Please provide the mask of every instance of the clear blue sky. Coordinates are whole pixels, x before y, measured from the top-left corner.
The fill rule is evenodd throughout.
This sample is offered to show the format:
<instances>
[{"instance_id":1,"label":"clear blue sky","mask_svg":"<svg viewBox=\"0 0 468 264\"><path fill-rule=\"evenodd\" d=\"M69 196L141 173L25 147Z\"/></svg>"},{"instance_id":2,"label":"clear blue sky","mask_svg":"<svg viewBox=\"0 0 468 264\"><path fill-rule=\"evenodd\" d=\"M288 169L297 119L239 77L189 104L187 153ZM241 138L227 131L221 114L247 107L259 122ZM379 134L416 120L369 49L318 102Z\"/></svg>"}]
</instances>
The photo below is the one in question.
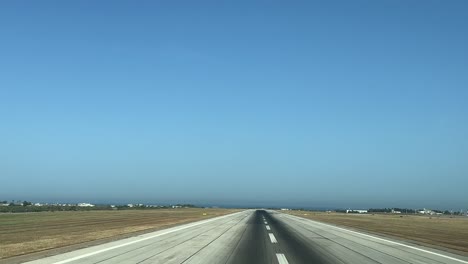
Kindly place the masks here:
<instances>
[{"instance_id":1,"label":"clear blue sky","mask_svg":"<svg viewBox=\"0 0 468 264\"><path fill-rule=\"evenodd\" d=\"M468 207L468 1L374 1L361 1L99 1L1 1L0 13L0 199L25 199L37 201L183 202L216 204L363 207L422 207L456 209Z\"/></svg>"}]
</instances>

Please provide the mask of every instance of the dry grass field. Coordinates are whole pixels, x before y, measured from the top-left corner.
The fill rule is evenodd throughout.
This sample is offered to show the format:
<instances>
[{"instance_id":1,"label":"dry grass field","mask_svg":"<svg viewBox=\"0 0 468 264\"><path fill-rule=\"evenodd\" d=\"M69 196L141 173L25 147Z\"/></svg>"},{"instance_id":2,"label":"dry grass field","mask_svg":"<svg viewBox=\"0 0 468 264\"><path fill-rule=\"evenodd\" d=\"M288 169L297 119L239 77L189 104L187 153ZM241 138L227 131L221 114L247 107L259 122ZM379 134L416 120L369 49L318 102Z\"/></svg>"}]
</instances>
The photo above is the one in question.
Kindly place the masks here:
<instances>
[{"instance_id":1,"label":"dry grass field","mask_svg":"<svg viewBox=\"0 0 468 264\"><path fill-rule=\"evenodd\" d=\"M431 247L453 250L464 255L468 255L468 217L460 217L452 218L445 216L426 216L408 215L380 214L355 214L333 213L316 212L294 211L288 211L288 213L302 217L336 225L343 226L396 238Z\"/></svg>"},{"instance_id":2,"label":"dry grass field","mask_svg":"<svg viewBox=\"0 0 468 264\"><path fill-rule=\"evenodd\" d=\"M161 209L157 210L141 210L107 211L49 212L6 214L0 214L0 259L55 248L67 246L95 240L104 239L126 234L144 231L151 231L177 225L227 214L236 211L225 209Z\"/></svg>"}]
</instances>

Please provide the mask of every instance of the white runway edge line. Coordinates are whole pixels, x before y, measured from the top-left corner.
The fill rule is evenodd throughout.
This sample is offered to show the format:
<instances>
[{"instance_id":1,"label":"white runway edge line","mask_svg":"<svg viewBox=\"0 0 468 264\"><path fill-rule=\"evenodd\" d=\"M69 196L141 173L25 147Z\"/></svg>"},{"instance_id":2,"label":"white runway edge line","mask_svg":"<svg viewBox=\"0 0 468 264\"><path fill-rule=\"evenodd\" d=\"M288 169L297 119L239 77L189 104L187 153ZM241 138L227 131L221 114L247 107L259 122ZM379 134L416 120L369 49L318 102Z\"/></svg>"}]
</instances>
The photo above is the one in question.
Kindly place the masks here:
<instances>
[{"instance_id":1,"label":"white runway edge line","mask_svg":"<svg viewBox=\"0 0 468 264\"><path fill-rule=\"evenodd\" d=\"M266 229L268 230L272 230L271 229L269 225L266 225Z\"/></svg>"},{"instance_id":2,"label":"white runway edge line","mask_svg":"<svg viewBox=\"0 0 468 264\"><path fill-rule=\"evenodd\" d=\"M278 263L281 264L289 264L287 260L285 255L283 254L276 254L277 260L278 258Z\"/></svg>"},{"instance_id":3,"label":"white runway edge line","mask_svg":"<svg viewBox=\"0 0 468 264\"><path fill-rule=\"evenodd\" d=\"M277 243L278 241L277 242L276 238L273 233L269 233L269 238L270 236L271 243Z\"/></svg>"},{"instance_id":4,"label":"white runway edge line","mask_svg":"<svg viewBox=\"0 0 468 264\"><path fill-rule=\"evenodd\" d=\"M244 211L236 213L235 213L222 216L213 218L211 219L199 221L191 224L189 224L164 232L140 239L132 241L122 244L99 250L85 254L74 257L53 263L56 264L60 264L67 263L87 257L102 253L108 251L126 246L137 243L157 237L182 230L192 227L200 225L214 221L228 217L246 212Z\"/></svg>"},{"instance_id":5,"label":"white runway edge line","mask_svg":"<svg viewBox=\"0 0 468 264\"><path fill-rule=\"evenodd\" d=\"M427 250L412 246L397 242L366 234L358 232L335 226L312 220L298 217L296 216L292 216L298 218L301 220L306 220L317 223L322 225L327 226L334 228L351 233L360 235L366 237L372 238L378 240L387 242L396 245L405 247L419 251L430 254L462 263L468 264L468 261L466 261L452 257L438 253Z\"/></svg>"}]
</instances>

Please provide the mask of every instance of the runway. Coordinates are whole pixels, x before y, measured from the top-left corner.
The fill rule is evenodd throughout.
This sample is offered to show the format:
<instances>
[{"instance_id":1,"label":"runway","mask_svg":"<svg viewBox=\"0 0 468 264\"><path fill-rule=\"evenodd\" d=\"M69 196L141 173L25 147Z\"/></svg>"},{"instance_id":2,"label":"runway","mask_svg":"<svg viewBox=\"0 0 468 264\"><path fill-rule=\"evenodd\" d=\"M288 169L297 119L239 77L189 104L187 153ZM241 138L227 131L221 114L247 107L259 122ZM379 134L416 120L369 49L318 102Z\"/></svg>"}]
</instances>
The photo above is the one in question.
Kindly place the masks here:
<instances>
[{"instance_id":1,"label":"runway","mask_svg":"<svg viewBox=\"0 0 468 264\"><path fill-rule=\"evenodd\" d=\"M468 258L440 251L408 245L402 242L369 235L273 211L261 210L247 210L242 212L175 227L67 253L30 262L36 264L51 263L62 264L69 263L73 264L82 263L86 264L97 263L107 264L114 263L221 263L225 264L274 263L284 264L289 263L424 263L432 264L449 263L468 263Z\"/></svg>"}]
</instances>

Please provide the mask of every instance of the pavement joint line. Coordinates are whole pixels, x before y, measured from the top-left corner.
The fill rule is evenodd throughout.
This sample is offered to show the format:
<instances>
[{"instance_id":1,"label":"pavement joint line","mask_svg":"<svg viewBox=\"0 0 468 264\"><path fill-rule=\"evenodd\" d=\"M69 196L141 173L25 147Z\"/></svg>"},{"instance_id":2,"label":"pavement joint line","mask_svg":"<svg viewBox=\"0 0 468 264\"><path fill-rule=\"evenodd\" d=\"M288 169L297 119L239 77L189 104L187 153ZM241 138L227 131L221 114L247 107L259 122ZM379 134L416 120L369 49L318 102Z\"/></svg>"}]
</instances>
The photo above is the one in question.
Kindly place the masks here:
<instances>
[{"instance_id":1,"label":"pavement joint line","mask_svg":"<svg viewBox=\"0 0 468 264\"><path fill-rule=\"evenodd\" d=\"M285 255L280 253L277 253L276 256L279 264L289 264L289 262L287 260Z\"/></svg>"},{"instance_id":2,"label":"pavement joint line","mask_svg":"<svg viewBox=\"0 0 468 264\"><path fill-rule=\"evenodd\" d=\"M268 230L272 230L271 229L269 225L266 225L266 229Z\"/></svg>"},{"instance_id":3,"label":"pavement joint line","mask_svg":"<svg viewBox=\"0 0 468 264\"><path fill-rule=\"evenodd\" d=\"M468 261L464 261L464 260L445 255L427 250L416 247L401 243L397 242L366 234L354 231L339 227L327 224L309 219L304 219L306 220L326 226L334 228L354 234L360 235L362 236L371 238L382 241L392 244L405 247L419 251L437 256L455 261L466 264L468 264ZM300 217L294 216L292 216L298 218ZM299 219L303 219L305 218L301 218Z\"/></svg>"},{"instance_id":4,"label":"pavement joint line","mask_svg":"<svg viewBox=\"0 0 468 264\"><path fill-rule=\"evenodd\" d=\"M271 241L271 243L278 243L277 239L276 238L273 233L268 233Z\"/></svg>"},{"instance_id":5,"label":"pavement joint line","mask_svg":"<svg viewBox=\"0 0 468 264\"><path fill-rule=\"evenodd\" d=\"M54 264L62 264L67 263L87 257L99 254L108 251L119 248L137 243L157 237L161 236L182 230L196 226L208 223L214 221L226 218L231 216L240 214L246 212L244 211L236 213L217 217L206 220L199 221L194 223L188 224L160 233L150 236L135 240L125 243L113 246L99 250L84 254L70 258L60 261L54 262Z\"/></svg>"}]
</instances>

